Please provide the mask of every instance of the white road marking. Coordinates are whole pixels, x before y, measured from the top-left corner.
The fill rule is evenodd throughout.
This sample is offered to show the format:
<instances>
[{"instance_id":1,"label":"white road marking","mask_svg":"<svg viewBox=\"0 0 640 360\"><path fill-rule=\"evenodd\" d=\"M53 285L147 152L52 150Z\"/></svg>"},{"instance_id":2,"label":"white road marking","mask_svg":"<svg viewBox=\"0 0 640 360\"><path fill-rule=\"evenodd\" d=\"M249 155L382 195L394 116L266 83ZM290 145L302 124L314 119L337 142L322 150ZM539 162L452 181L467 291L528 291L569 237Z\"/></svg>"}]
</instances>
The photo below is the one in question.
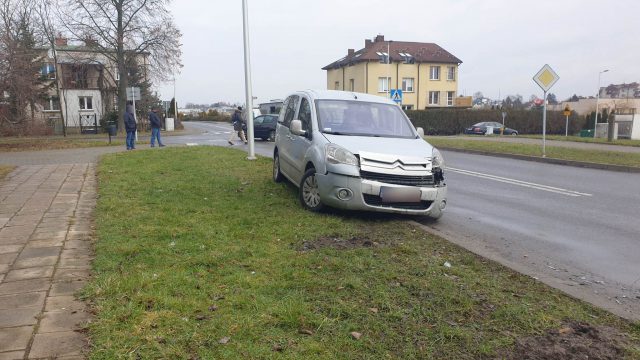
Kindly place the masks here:
<instances>
[{"instance_id":1,"label":"white road marking","mask_svg":"<svg viewBox=\"0 0 640 360\"><path fill-rule=\"evenodd\" d=\"M186 146L197 146L200 144L196 143L186 143Z\"/></svg>"},{"instance_id":2,"label":"white road marking","mask_svg":"<svg viewBox=\"0 0 640 360\"><path fill-rule=\"evenodd\" d=\"M585 196L590 197L594 195L585 193L539 184L524 181L502 177L494 175L487 174L466 170L448 167L447 170L462 174L496 181L529 188L546 191L550 192L574 197Z\"/></svg>"}]
</instances>

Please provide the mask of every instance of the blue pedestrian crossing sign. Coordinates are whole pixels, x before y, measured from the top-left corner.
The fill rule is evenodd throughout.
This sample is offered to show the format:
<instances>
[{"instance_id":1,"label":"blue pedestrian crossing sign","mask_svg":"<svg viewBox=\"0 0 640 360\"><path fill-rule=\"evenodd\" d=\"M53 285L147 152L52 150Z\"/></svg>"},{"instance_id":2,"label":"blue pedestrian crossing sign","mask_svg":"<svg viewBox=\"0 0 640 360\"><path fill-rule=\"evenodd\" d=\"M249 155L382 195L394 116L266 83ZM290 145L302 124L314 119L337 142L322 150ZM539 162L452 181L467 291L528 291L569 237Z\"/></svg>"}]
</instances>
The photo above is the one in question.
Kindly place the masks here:
<instances>
[{"instance_id":1,"label":"blue pedestrian crossing sign","mask_svg":"<svg viewBox=\"0 0 640 360\"><path fill-rule=\"evenodd\" d=\"M399 104L400 103L402 103L402 96L403 98L402 90L400 89L391 89L390 92L390 96L391 100Z\"/></svg>"}]
</instances>

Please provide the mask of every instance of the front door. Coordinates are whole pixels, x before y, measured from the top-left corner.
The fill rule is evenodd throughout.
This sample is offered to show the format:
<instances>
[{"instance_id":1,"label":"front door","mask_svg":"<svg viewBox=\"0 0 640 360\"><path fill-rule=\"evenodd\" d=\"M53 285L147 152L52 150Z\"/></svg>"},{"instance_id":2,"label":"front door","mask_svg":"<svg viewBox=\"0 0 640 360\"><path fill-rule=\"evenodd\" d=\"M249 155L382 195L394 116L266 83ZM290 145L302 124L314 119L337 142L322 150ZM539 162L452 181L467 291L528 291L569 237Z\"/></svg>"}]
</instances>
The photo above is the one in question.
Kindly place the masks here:
<instances>
[{"instance_id":1,"label":"front door","mask_svg":"<svg viewBox=\"0 0 640 360\"><path fill-rule=\"evenodd\" d=\"M297 119L301 121L302 125L302 130L305 130L307 134L302 136L291 134L291 139L290 156L294 165L292 171L293 169L296 183L300 182L305 171L306 165L305 158L307 151L311 145L312 127L311 114L312 114L310 101L306 97L302 97L300 103L299 109L297 113Z\"/></svg>"},{"instance_id":2,"label":"front door","mask_svg":"<svg viewBox=\"0 0 640 360\"><path fill-rule=\"evenodd\" d=\"M292 95L285 100L284 106L285 106L284 115L281 122L277 127L278 149L278 153L280 160L280 166L282 173L293 181L296 181L295 174L296 173L293 158L291 154L293 137L289 129L291 122L295 117L300 101L300 97L296 95Z\"/></svg>"}]
</instances>

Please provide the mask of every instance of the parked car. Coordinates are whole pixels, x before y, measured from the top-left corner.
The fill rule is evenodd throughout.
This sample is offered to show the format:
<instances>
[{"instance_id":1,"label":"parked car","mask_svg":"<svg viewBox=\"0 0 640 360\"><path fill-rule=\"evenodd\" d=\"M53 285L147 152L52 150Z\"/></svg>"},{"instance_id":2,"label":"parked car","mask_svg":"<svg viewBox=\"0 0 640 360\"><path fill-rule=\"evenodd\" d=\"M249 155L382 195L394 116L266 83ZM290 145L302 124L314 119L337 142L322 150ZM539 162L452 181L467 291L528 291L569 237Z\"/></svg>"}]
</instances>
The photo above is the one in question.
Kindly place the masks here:
<instances>
[{"instance_id":1,"label":"parked car","mask_svg":"<svg viewBox=\"0 0 640 360\"><path fill-rule=\"evenodd\" d=\"M299 199L303 207L312 211L320 211L326 206L344 209L426 215L436 219L442 215L446 205L447 188L444 179L444 159L438 150L423 139L424 133L421 128L416 129L398 105L386 98L366 94L328 90L318 91L308 90L295 93L286 98L277 124L273 166L273 179L277 182L287 179L299 188Z\"/></svg>"},{"instance_id":2,"label":"parked car","mask_svg":"<svg viewBox=\"0 0 640 360\"><path fill-rule=\"evenodd\" d=\"M465 134L486 135L489 128L493 129L490 134L518 135L518 131L507 127L498 122L481 122L476 124L475 124L470 127L465 129L464 132Z\"/></svg>"},{"instance_id":3,"label":"parked car","mask_svg":"<svg viewBox=\"0 0 640 360\"><path fill-rule=\"evenodd\" d=\"M261 115L254 118L254 138L260 138L267 141L275 141L276 126L278 118L278 115Z\"/></svg>"}]
</instances>

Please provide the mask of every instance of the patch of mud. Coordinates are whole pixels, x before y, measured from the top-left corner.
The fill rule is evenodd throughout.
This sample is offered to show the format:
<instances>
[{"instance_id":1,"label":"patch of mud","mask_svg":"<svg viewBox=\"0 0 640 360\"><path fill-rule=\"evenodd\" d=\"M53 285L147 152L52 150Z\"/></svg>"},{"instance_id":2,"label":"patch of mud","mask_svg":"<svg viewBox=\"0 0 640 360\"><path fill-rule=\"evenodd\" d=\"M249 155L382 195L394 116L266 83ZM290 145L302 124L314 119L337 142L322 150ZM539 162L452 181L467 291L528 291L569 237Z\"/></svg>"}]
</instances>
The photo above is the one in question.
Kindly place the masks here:
<instances>
[{"instance_id":1,"label":"patch of mud","mask_svg":"<svg viewBox=\"0 0 640 360\"><path fill-rule=\"evenodd\" d=\"M586 323L570 322L565 324L559 329L549 330L546 335L517 339L515 348L499 358L536 360L559 359L568 360L587 359L592 360L603 359L622 359L625 355L625 347L627 343L625 337L614 328L599 326L592 326Z\"/></svg>"},{"instance_id":2,"label":"patch of mud","mask_svg":"<svg viewBox=\"0 0 640 360\"><path fill-rule=\"evenodd\" d=\"M303 252L327 248L331 248L339 250L346 250L358 248L367 248L380 246L380 244L365 237L353 237L349 239L344 239L337 237L329 236L331 237L322 237L312 240L304 241L302 245L298 250Z\"/></svg>"}]
</instances>

